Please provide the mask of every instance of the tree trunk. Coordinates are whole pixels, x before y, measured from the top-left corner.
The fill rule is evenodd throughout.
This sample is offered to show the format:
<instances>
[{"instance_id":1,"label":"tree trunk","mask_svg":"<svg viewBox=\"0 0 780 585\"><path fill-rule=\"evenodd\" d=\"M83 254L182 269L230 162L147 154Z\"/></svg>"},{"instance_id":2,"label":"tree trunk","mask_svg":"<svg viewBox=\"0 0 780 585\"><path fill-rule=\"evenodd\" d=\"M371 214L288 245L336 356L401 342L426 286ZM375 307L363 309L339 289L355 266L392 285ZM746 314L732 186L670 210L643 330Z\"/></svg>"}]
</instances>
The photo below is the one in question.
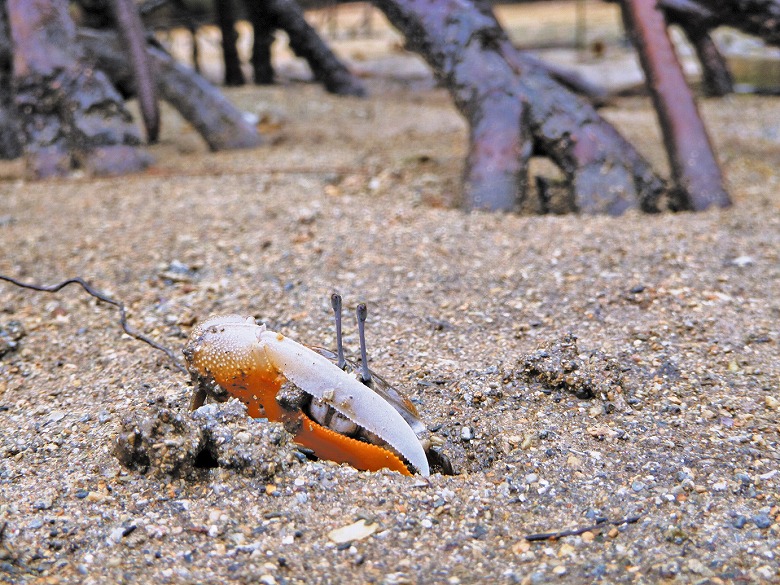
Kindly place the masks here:
<instances>
[{"instance_id":1,"label":"tree trunk","mask_svg":"<svg viewBox=\"0 0 780 585\"><path fill-rule=\"evenodd\" d=\"M16 109L19 113L28 173L38 178L68 174L75 165L85 167L97 174L125 173L140 170L150 162L149 156L135 148L142 141L119 95L102 72L94 69L85 62L75 42L76 29L69 15L66 0L7 0L6 5L14 47L13 82Z\"/></svg>"},{"instance_id":2,"label":"tree trunk","mask_svg":"<svg viewBox=\"0 0 780 585\"><path fill-rule=\"evenodd\" d=\"M658 6L666 10L671 10L681 14L689 15L701 21L710 29L720 26L730 26L748 34L756 36L773 45L780 46L780 0L659 0Z\"/></svg>"},{"instance_id":3,"label":"tree trunk","mask_svg":"<svg viewBox=\"0 0 780 585\"><path fill-rule=\"evenodd\" d=\"M256 147L262 142L254 126L245 120L242 114L214 87L190 69L176 62L163 50L150 45L147 50L157 74L158 89L162 98L172 104L196 129L206 141L212 151ZM80 42L95 61L98 68L110 72L114 84L133 86L133 78L128 59L117 36L112 32L81 29L78 36Z\"/></svg>"},{"instance_id":4,"label":"tree trunk","mask_svg":"<svg viewBox=\"0 0 780 585\"><path fill-rule=\"evenodd\" d=\"M707 16L693 14L689 12L682 12L672 9L665 9L664 13L669 24L676 24L680 26L695 49L697 56L702 68L702 84L705 95L713 97L721 97L734 92L733 79L726 62L708 32L710 27L707 22Z\"/></svg>"},{"instance_id":5,"label":"tree trunk","mask_svg":"<svg viewBox=\"0 0 780 585\"><path fill-rule=\"evenodd\" d=\"M608 93L605 89L590 82L577 72L562 66L544 62L529 51L521 51L523 58L526 64L545 71L550 77L569 90L586 97L597 107L606 104L608 100ZM481 13L494 22L496 26L500 26L495 17L490 0L471 0L474 5Z\"/></svg>"},{"instance_id":6,"label":"tree trunk","mask_svg":"<svg viewBox=\"0 0 780 585\"><path fill-rule=\"evenodd\" d=\"M81 25L93 28L110 28L118 31L127 53L130 57L136 81L138 103L147 134L147 142L152 143L157 141L159 134L160 119L158 98L155 91L154 74L146 56L147 35L142 21L140 12L145 6L147 10L154 8L147 4L140 6L133 0L76 0L79 7L79 21ZM165 2L174 0L160 0Z\"/></svg>"},{"instance_id":7,"label":"tree trunk","mask_svg":"<svg viewBox=\"0 0 780 585\"><path fill-rule=\"evenodd\" d=\"M527 64L543 70L553 79L568 90L586 97L594 106L598 107L606 105L609 101L609 92L603 87L589 81L577 71L565 67L550 63L546 63L532 53L527 51L521 51L520 53Z\"/></svg>"},{"instance_id":8,"label":"tree trunk","mask_svg":"<svg viewBox=\"0 0 780 585\"><path fill-rule=\"evenodd\" d=\"M250 0L245 3L250 22L253 28L253 43L252 62L255 84L262 85L272 85L274 80L274 72L271 57L271 46L274 40L274 33L276 26L270 13L266 10L263 2Z\"/></svg>"},{"instance_id":9,"label":"tree trunk","mask_svg":"<svg viewBox=\"0 0 780 585\"><path fill-rule=\"evenodd\" d=\"M528 184L527 167L532 149L521 88L510 66L493 45L497 33L489 19L476 10L466 11L460 2L433 2L430 10L423 8L423 2L405 1L392 2L381 0L376 3L406 38L409 48L422 54L450 91L456 106L467 120L470 128L469 150L465 165L463 203L466 209L498 210L511 211L526 196Z\"/></svg>"},{"instance_id":10,"label":"tree trunk","mask_svg":"<svg viewBox=\"0 0 780 585\"><path fill-rule=\"evenodd\" d=\"M639 54L646 79L658 116L671 166L676 189L676 206L683 209L703 210L711 206L726 207L732 203L724 188L720 170L705 128L668 36L663 12L647 0L623 0L622 9L625 25Z\"/></svg>"},{"instance_id":11,"label":"tree trunk","mask_svg":"<svg viewBox=\"0 0 780 585\"><path fill-rule=\"evenodd\" d=\"M263 2L263 10L271 19L277 27L285 31L289 36L291 49L300 57L304 58L309 64L315 79L322 83L329 92L341 95L365 96L366 92L361 82L354 76L347 69L323 41L314 28L310 26L306 20L300 7L292 0L246 0L250 2Z\"/></svg>"},{"instance_id":12,"label":"tree trunk","mask_svg":"<svg viewBox=\"0 0 780 585\"><path fill-rule=\"evenodd\" d=\"M694 48L702 68L702 84L705 95L712 97L722 97L734 92L734 82L725 60L706 28L687 22L679 23Z\"/></svg>"},{"instance_id":13,"label":"tree trunk","mask_svg":"<svg viewBox=\"0 0 780 585\"><path fill-rule=\"evenodd\" d=\"M117 29L131 61L133 68L139 105L146 130L148 142L153 143L158 142L160 123L159 105L156 93L156 86L153 79L154 76L146 50L146 32L135 4L133 0L111 0L110 3Z\"/></svg>"},{"instance_id":14,"label":"tree trunk","mask_svg":"<svg viewBox=\"0 0 780 585\"><path fill-rule=\"evenodd\" d=\"M657 211L657 200L664 190L663 181L656 176L647 162L584 100L570 93L548 76L542 68L513 47L491 12L479 10L469 0L374 0L376 4L406 37L408 47L422 55L451 93L456 105L469 122L471 130L469 157L466 164L465 204L466 208L510 209L526 195L525 161L530 151L526 132L528 127L538 150L553 159L566 175L572 202L582 212L619 214L638 205L648 211Z\"/></svg>"},{"instance_id":15,"label":"tree trunk","mask_svg":"<svg viewBox=\"0 0 780 585\"><path fill-rule=\"evenodd\" d=\"M22 156L22 145L19 139L18 113L15 106L12 88L12 71L13 51L4 0L0 0L0 159L14 159Z\"/></svg>"},{"instance_id":16,"label":"tree trunk","mask_svg":"<svg viewBox=\"0 0 780 585\"><path fill-rule=\"evenodd\" d=\"M224 84L227 86L239 86L244 85L245 81L236 45L238 38L238 34L235 28L236 18L233 0L214 0L214 7L218 25L221 31L223 55L223 61L225 69L224 76Z\"/></svg>"}]
</instances>

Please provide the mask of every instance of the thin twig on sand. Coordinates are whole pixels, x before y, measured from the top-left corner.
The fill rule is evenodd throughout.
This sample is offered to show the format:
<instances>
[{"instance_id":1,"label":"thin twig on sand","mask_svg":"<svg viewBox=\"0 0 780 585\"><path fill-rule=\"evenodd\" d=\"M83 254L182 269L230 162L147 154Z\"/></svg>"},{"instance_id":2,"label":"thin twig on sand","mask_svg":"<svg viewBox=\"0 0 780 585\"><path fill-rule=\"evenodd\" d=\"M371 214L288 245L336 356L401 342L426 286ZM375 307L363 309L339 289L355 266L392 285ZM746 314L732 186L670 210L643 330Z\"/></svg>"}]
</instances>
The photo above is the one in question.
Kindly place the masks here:
<instances>
[{"instance_id":1,"label":"thin twig on sand","mask_svg":"<svg viewBox=\"0 0 780 585\"><path fill-rule=\"evenodd\" d=\"M112 298L97 289L79 277L71 278L53 285L37 285L23 282L8 276L0 274L0 280L8 282L19 287L42 292L56 293L70 284L78 284L90 295L119 309L120 313L120 323L123 330L126 334L149 345L154 348L165 353L179 370L186 374L187 370L185 366L176 356L173 350L162 345L145 335L132 329L127 322L126 310L123 303Z\"/></svg>"},{"instance_id":2,"label":"thin twig on sand","mask_svg":"<svg viewBox=\"0 0 780 585\"><path fill-rule=\"evenodd\" d=\"M619 525L636 523L640 520L641 516L630 516L615 521L611 521L605 517L598 517L596 524L584 527L554 532L540 533L526 535L524 538L529 541L554 540L569 536L574 536L578 535L601 528L607 525L612 525L619 526Z\"/></svg>"}]
</instances>

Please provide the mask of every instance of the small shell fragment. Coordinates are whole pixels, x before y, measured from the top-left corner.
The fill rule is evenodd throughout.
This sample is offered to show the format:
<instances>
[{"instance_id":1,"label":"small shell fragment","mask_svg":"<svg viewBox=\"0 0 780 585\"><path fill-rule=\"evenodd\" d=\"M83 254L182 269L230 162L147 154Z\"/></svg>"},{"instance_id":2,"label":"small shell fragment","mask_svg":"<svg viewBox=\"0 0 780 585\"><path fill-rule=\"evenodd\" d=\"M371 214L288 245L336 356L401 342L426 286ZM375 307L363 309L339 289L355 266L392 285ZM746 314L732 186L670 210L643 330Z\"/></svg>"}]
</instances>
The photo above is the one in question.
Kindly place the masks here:
<instances>
[{"instance_id":1,"label":"small shell fragment","mask_svg":"<svg viewBox=\"0 0 780 585\"><path fill-rule=\"evenodd\" d=\"M379 525L373 522L369 524L363 519L351 524L331 530L328 534L328 538L335 543L340 544L364 539L373 534L379 529Z\"/></svg>"}]
</instances>

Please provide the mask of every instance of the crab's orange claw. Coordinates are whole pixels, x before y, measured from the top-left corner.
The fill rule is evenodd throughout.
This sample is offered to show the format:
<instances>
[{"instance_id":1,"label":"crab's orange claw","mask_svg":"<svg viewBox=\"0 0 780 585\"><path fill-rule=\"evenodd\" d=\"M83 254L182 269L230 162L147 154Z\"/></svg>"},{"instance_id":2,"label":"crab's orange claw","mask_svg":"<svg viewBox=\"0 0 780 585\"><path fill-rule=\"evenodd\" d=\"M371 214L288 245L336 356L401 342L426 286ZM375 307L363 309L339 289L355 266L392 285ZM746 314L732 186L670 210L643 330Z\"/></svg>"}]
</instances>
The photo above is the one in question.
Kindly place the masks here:
<instances>
[{"instance_id":1,"label":"crab's orange claw","mask_svg":"<svg viewBox=\"0 0 780 585\"><path fill-rule=\"evenodd\" d=\"M357 440L324 427L301 413L301 428L294 434L295 442L304 447L311 449L317 457L334 461L340 463L347 463L360 470L375 471L385 468L399 472L405 475L411 475L405 464L393 453L379 446Z\"/></svg>"}]
</instances>

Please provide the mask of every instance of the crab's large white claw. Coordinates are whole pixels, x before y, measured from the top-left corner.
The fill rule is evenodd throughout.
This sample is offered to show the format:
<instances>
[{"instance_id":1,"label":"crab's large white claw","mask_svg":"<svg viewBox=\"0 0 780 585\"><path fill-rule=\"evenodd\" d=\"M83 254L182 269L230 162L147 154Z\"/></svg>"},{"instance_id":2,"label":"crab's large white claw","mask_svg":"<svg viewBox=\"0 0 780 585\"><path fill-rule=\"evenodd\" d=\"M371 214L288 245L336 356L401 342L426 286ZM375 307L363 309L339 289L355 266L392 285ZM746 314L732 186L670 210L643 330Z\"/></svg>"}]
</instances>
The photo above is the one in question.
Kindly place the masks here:
<instances>
[{"instance_id":1,"label":"crab's large white claw","mask_svg":"<svg viewBox=\"0 0 780 585\"><path fill-rule=\"evenodd\" d=\"M281 335L258 327L256 333L259 341L273 367L292 383L311 395L322 400L359 425L378 436L394 448L416 468L421 475L428 476L430 472L426 455L415 432L394 407L351 375L343 371L326 358L299 343Z\"/></svg>"}]
</instances>

